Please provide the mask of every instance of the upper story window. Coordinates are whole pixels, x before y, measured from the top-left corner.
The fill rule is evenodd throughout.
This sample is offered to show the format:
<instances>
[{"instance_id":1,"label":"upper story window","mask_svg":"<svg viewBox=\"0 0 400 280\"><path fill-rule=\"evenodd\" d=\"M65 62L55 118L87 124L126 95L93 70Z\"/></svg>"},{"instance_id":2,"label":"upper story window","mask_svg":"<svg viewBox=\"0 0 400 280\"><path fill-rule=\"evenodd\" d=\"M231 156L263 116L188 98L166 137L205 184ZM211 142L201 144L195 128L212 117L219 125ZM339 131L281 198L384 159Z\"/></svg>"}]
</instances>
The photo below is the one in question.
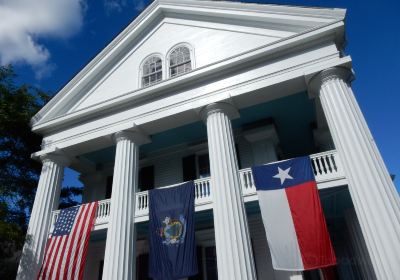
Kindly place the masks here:
<instances>
[{"instance_id":1,"label":"upper story window","mask_svg":"<svg viewBox=\"0 0 400 280\"><path fill-rule=\"evenodd\" d=\"M145 61L142 67L142 85L143 87L151 85L156 83L162 80L162 61L160 57L156 56L151 56Z\"/></svg>"},{"instance_id":2,"label":"upper story window","mask_svg":"<svg viewBox=\"0 0 400 280\"><path fill-rule=\"evenodd\" d=\"M169 59L169 71L170 77L174 77L192 70L192 64L189 47L184 46L179 46L174 49L170 54Z\"/></svg>"}]
</instances>

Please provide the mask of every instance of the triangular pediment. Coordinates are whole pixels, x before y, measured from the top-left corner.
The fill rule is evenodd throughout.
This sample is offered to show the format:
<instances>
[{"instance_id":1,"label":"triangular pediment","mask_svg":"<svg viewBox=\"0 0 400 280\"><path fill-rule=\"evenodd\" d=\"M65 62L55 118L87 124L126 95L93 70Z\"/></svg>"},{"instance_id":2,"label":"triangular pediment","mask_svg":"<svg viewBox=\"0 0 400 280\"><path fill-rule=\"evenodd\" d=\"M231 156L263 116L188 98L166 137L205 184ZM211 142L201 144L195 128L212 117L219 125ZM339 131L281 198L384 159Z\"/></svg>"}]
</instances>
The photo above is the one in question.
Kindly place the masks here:
<instances>
[{"instance_id":1,"label":"triangular pediment","mask_svg":"<svg viewBox=\"0 0 400 280\"><path fill-rule=\"evenodd\" d=\"M163 69L168 67L166 60L171 49L180 44L186 44L191 50L194 71L225 61L260 48L326 25L343 20L345 11L340 9L323 9L269 5L223 2L184 0L156 0L123 31L48 103L33 119L33 128L38 127L45 129L47 123L55 119L78 114L82 111L95 110L98 105L141 90L141 64L146 57L153 54L160 56L163 60ZM164 70L163 79L168 80L168 71Z\"/></svg>"}]
</instances>

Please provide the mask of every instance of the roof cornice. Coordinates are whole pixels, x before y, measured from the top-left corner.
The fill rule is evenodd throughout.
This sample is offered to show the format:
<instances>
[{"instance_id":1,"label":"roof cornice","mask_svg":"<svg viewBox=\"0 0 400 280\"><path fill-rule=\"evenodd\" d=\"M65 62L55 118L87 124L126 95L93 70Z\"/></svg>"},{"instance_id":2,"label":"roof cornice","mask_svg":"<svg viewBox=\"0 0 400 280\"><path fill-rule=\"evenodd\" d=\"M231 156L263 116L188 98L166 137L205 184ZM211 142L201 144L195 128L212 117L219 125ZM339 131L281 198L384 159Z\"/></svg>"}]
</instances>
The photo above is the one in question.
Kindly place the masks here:
<instances>
[{"instance_id":1,"label":"roof cornice","mask_svg":"<svg viewBox=\"0 0 400 280\"><path fill-rule=\"evenodd\" d=\"M153 2L157 2L161 5L178 6L190 8L203 8L222 9L228 11L234 11L264 13L282 15L302 16L323 18L341 20L345 19L346 9L338 8L325 8L317 7L297 6L287 5L269 4L245 3L241 2L221 1L193 0L156 0Z\"/></svg>"}]
</instances>

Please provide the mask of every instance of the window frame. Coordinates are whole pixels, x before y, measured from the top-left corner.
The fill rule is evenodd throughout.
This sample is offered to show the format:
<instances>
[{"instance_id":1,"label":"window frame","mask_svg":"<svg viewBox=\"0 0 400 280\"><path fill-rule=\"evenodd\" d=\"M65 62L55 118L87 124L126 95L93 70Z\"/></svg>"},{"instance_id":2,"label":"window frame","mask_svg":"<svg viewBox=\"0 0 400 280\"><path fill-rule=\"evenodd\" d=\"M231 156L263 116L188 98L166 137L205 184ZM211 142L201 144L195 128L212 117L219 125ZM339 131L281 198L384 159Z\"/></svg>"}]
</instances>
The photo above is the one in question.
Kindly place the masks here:
<instances>
[{"instance_id":1,"label":"window frame","mask_svg":"<svg viewBox=\"0 0 400 280\"><path fill-rule=\"evenodd\" d=\"M139 83L141 88L145 88L156 84L164 80L164 66L163 57L161 54L157 53L153 53L144 58L141 64L140 65L140 69L139 74L140 72L139 79ZM156 71L145 75L144 72L144 68L146 64L149 60L154 58L158 58L160 61L161 69L160 71ZM151 82L150 76L155 75L156 75L156 78L158 73L161 73L161 79ZM144 84L144 78L147 78L145 77L149 77L149 82L148 84Z\"/></svg>"},{"instance_id":2,"label":"window frame","mask_svg":"<svg viewBox=\"0 0 400 280\"><path fill-rule=\"evenodd\" d=\"M192 46L188 43L184 42L185 43L180 43L173 46L169 51L166 57L166 66L168 78L173 78L178 77L187 73L189 73L194 70L195 66L194 55L194 50ZM190 70L180 73L173 75L171 75L171 68L172 68L170 64L171 56L174 51L181 47L188 48L190 59ZM179 66L187 64L189 61L186 61L186 62L175 65L172 67L179 67Z\"/></svg>"}]
</instances>

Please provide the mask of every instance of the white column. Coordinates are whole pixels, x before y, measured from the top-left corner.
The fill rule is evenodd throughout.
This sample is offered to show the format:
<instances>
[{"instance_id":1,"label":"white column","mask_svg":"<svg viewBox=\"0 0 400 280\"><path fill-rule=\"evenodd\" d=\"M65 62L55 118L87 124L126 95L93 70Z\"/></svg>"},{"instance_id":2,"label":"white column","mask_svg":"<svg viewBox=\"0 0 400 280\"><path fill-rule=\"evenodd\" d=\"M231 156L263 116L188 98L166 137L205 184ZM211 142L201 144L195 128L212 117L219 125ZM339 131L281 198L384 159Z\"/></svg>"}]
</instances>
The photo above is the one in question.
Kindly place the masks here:
<instances>
[{"instance_id":1,"label":"white column","mask_svg":"<svg viewBox=\"0 0 400 280\"><path fill-rule=\"evenodd\" d=\"M219 279L236 279L241 280L252 279L256 279L254 263L247 220L238 173L238 167L232 130L230 119L235 113L238 117L238 112L231 105L224 103L219 103L206 106L201 113L206 121L207 127L209 154L210 159L211 179L216 249Z\"/></svg>"},{"instance_id":2,"label":"white column","mask_svg":"<svg viewBox=\"0 0 400 280\"><path fill-rule=\"evenodd\" d=\"M321 72L311 79L310 90L319 96L335 146L340 155L349 184L349 189L376 275L378 279L398 279L400 274L400 199L362 114L353 94L350 84L352 73L347 68L331 68ZM378 94L375 98L381 98Z\"/></svg>"},{"instance_id":3,"label":"white column","mask_svg":"<svg viewBox=\"0 0 400 280\"><path fill-rule=\"evenodd\" d=\"M107 234L103 275L103 279L123 279L130 280L135 278L135 267L136 261L135 254L136 234L134 220L135 198L138 182L139 145L143 143L145 137L137 131L131 132L123 131L115 134L116 147L116 151L113 180L111 199L109 224Z\"/></svg>"},{"instance_id":4,"label":"white column","mask_svg":"<svg viewBox=\"0 0 400 280\"><path fill-rule=\"evenodd\" d=\"M64 169L69 163L67 159L61 155L49 154L41 157L43 165L30 218L25 242L22 253L18 270L17 279L36 279L41 266L44 254L46 241L48 237L48 233L50 226L52 211L58 208L60 192Z\"/></svg>"}]
</instances>

